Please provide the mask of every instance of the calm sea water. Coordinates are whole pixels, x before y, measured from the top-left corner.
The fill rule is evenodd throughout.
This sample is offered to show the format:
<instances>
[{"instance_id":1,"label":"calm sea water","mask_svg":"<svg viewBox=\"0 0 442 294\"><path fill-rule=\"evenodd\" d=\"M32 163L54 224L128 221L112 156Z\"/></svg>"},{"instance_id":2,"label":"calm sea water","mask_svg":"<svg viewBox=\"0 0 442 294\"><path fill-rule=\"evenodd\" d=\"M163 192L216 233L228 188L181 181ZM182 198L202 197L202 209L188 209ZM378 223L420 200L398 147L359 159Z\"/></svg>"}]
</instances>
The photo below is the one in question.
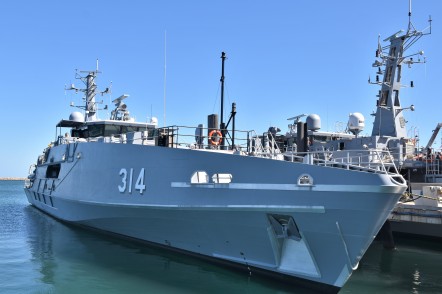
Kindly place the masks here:
<instances>
[{"instance_id":1,"label":"calm sea water","mask_svg":"<svg viewBox=\"0 0 442 294\"><path fill-rule=\"evenodd\" d=\"M119 239L59 222L28 205L23 189L23 181L0 181L0 293L212 293L315 293L305 289L255 276L250 277L244 273L235 271L198 259L169 251ZM357 270L340 293L442 293L442 243L435 242L401 239L397 241L397 249L393 251L384 250L381 244L375 243L371 246Z\"/></svg>"}]
</instances>

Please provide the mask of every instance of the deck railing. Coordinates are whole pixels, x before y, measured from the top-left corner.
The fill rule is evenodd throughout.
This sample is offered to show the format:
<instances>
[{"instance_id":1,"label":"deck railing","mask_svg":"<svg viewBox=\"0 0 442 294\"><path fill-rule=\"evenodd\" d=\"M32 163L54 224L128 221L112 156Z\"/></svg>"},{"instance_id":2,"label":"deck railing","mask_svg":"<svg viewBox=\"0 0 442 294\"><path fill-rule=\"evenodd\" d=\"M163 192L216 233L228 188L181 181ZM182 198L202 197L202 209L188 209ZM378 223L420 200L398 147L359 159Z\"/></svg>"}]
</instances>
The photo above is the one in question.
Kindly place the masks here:
<instances>
[{"instance_id":1,"label":"deck railing","mask_svg":"<svg viewBox=\"0 0 442 294\"><path fill-rule=\"evenodd\" d=\"M366 149L361 150L353 150L331 151L298 152L289 152L285 154L285 159L289 161L295 161L323 166L336 167L340 167L346 169L375 172L376 173L385 173L393 175L399 174L394 161L393 157L388 150Z\"/></svg>"},{"instance_id":2,"label":"deck railing","mask_svg":"<svg viewBox=\"0 0 442 294\"><path fill-rule=\"evenodd\" d=\"M60 137L55 145L85 142L114 143L149 145L177 148L193 149L244 155L322 166L388 174L399 175L392 154L387 150L364 149L360 150L321 151L303 152L297 152L293 146L283 146L284 142L275 137L272 133L268 132L259 135L254 131L242 131L236 130L234 135L228 132L225 138L216 137L208 138L210 133L213 129L198 127L173 126L164 128L159 128L149 132L145 131L123 134L107 137L97 137L85 139Z\"/></svg>"}]
</instances>

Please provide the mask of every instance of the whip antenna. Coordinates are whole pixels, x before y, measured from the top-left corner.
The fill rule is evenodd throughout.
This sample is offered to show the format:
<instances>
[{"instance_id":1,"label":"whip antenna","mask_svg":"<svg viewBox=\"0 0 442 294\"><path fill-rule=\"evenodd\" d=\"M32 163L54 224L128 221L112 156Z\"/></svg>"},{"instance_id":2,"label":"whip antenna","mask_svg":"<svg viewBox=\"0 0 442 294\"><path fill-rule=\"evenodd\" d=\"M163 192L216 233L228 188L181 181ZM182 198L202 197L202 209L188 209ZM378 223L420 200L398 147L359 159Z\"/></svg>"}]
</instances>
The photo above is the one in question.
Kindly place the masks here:
<instances>
[{"instance_id":1,"label":"whip antenna","mask_svg":"<svg viewBox=\"0 0 442 294\"><path fill-rule=\"evenodd\" d=\"M167 74L166 76L167 71L166 62L166 52L167 54L166 48L167 42L166 44L167 36L167 32L165 29L164 36L164 80L163 99L163 104L164 102L163 109L163 126L166 127L166 80Z\"/></svg>"}]
</instances>

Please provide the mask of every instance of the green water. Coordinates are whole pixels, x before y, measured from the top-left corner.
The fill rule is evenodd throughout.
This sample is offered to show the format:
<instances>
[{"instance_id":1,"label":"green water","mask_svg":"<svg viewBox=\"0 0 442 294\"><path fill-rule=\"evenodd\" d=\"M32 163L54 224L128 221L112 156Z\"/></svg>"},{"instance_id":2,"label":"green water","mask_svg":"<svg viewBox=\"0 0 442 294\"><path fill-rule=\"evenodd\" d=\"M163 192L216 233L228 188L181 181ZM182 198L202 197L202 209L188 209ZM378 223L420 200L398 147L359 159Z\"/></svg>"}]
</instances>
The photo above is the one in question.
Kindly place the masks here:
<instances>
[{"instance_id":1,"label":"green water","mask_svg":"<svg viewBox=\"0 0 442 294\"><path fill-rule=\"evenodd\" d=\"M27 204L22 181L0 181L0 293L242 293L316 293L307 289L285 284L257 276L253 276L188 256L112 237L59 222ZM442 293L442 246L440 242L399 239L397 243L397 249L393 251L384 250L381 244L376 243L371 246L357 270L340 293Z\"/></svg>"}]
</instances>

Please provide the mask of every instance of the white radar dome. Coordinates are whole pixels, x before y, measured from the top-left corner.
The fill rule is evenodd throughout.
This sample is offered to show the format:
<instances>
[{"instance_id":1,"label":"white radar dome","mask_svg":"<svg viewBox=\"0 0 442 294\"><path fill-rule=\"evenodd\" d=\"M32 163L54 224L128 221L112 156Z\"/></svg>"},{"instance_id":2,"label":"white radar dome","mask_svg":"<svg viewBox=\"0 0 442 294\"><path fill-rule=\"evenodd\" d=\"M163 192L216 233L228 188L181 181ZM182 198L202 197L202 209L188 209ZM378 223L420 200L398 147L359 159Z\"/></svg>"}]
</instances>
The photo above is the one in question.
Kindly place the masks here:
<instances>
[{"instance_id":1,"label":"white radar dome","mask_svg":"<svg viewBox=\"0 0 442 294\"><path fill-rule=\"evenodd\" d=\"M315 131L319 130L321 127L321 121L319 115L315 114L311 114L307 116L306 121L308 130Z\"/></svg>"},{"instance_id":2,"label":"white radar dome","mask_svg":"<svg viewBox=\"0 0 442 294\"><path fill-rule=\"evenodd\" d=\"M84 122L84 117L82 113L80 112L74 112L70 114L69 119L69 120L77 122Z\"/></svg>"},{"instance_id":3,"label":"white radar dome","mask_svg":"<svg viewBox=\"0 0 442 294\"><path fill-rule=\"evenodd\" d=\"M348 123L348 130L352 133L356 135L362 131L364 129L365 125L365 119L363 115L360 113L356 112L354 113L350 113Z\"/></svg>"},{"instance_id":4,"label":"white radar dome","mask_svg":"<svg viewBox=\"0 0 442 294\"><path fill-rule=\"evenodd\" d=\"M150 121L150 123L154 125L158 125L158 118L156 117L152 117Z\"/></svg>"}]
</instances>

